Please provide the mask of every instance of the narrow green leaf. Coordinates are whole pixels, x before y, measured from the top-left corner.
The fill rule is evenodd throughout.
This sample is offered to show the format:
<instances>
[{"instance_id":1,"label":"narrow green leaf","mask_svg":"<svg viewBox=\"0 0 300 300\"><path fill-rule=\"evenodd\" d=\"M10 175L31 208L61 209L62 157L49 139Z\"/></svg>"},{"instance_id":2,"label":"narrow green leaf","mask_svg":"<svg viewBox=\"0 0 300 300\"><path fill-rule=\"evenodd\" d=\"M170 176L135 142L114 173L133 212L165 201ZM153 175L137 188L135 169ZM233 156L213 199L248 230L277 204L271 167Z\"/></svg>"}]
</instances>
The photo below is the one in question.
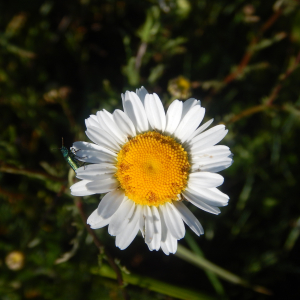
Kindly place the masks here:
<instances>
[{"instance_id":1,"label":"narrow green leaf","mask_svg":"<svg viewBox=\"0 0 300 300\"><path fill-rule=\"evenodd\" d=\"M124 282L129 284L136 285L140 287L149 289L149 290L180 299L189 300L212 300L217 298L215 298L207 295L203 293L180 287L176 286L147 277L131 274L127 274L123 273L123 278ZM107 265L103 265L100 269L96 268L91 268L91 273L100 275L107 278L116 279L116 275L114 271L109 267Z\"/></svg>"}]
</instances>

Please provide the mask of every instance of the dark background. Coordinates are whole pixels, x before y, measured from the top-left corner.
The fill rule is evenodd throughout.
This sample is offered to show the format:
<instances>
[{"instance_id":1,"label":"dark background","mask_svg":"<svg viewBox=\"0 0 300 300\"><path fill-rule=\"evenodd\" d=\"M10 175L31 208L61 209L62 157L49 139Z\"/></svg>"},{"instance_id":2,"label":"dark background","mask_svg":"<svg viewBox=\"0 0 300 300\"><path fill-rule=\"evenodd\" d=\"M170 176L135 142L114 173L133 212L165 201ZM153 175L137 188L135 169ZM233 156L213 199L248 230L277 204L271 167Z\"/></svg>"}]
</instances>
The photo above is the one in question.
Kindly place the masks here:
<instances>
[{"instance_id":1,"label":"dark background","mask_svg":"<svg viewBox=\"0 0 300 300\"><path fill-rule=\"evenodd\" d=\"M195 209L194 213L204 226L205 234L199 238L188 230L186 238L179 243L192 251L195 256L202 250L204 257L219 266L262 288L247 287L229 282L227 277L220 279L175 255L166 256L161 252L150 252L140 236L124 252L114 246L114 238L109 236L106 228L95 231L98 237L112 256L138 277L146 276L171 285L209 295L214 299L299 299L300 262L299 251L300 205L299 201L300 73L300 21L299 0L272 1L217 0L105 1L79 0L67 1L0 1L0 298L5 300L30 299L122 299L122 295L115 280L96 274L98 269L98 250L88 235L68 187L68 166L60 154L61 137L68 148L75 141L86 140L84 119L98 110L121 108L121 93L144 85L149 92L157 92L166 106L174 99L186 99L191 96L201 100L206 110L205 120L215 119L214 124L224 123L230 131L222 143L229 146L234 154L234 165L220 173L226 178L221 190L230 196L229 205L217 216ZM149 288L143 288L138 284L127 285L126 290L132 299L177 299L169 295L167 287L163 293L156 293L149 282ZM99 201L99 194L83 198L83 209L87 215L95 209ZM107 262L100 257L100 265ZM13 264L8 255L16 260Z\"/></svg>"}]
</instances>

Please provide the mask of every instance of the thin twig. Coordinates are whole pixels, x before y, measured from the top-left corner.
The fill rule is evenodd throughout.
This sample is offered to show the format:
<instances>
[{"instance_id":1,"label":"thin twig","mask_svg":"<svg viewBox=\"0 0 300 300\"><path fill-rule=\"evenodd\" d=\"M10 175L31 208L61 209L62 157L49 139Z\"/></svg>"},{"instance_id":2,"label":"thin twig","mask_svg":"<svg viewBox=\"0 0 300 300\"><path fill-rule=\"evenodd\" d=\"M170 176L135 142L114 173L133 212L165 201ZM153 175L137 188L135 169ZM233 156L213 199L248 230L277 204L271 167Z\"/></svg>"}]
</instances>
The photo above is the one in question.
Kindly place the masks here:
<instances>
[{"instance_id":1,"label":"thin twig","mask_svg":"<svg viewBox=\"0 0 300 300\"><path fill-rule=\"evenodd\" d=\"M92 237L95 244L101 253L104 253L108 262L116 274L117 276L117 281L119 286L120 286L123 296L124 300L128 300L130 299L128 294L125 288L124 287L124 283L121 271L119 267L115 262L113 258L106 250L104 246L97 237L94 230L92 230L86 221L87 219L86 215L83 208L83 204L79 196L75 198L75 203L79 211L82 220L88 232Z\"/></svg>"},{"instance_id":2,"label":"thin twig","mask_svg":"<svg viewBox=\"0 0 300 300\"><path fill-rule=\"evenodd\" d=\"M292 66L286 70L286 71L280 78L279 82L272 90L272 91L265 102L265 104L257 105L247 109L232 117L227 123L233 123L243 118L262 111L272 108L281 108L273 105L273 103L277 97L283 86L283 82L294 72L300 63L300 50ZM285 107L281 107L282 110L286 110Z\"/></svg>"},{"instance_id":3,"label":"thin twig","mask_svg":"<svg viewBox=\"0 0 300 300\"><path fill-rule=\"evenodd\" d=\"M271 93L266 102L267 105L271 105L278 95L283 86L283 82L291 75L298 66L300 62L300 50L295 61L292 66L288 69L287 70L280 79L280 81L274 88Z\"/></svg>"},{"instance_id":4,"label":"thin twig","mask_svg":"<svg viewBox=\"0 0 300 300\"><path fill-rule=\"evenodd\" d=\"M224 78L223 82L227 84L234 80L235 79L241 74L242 74L244 70L250 61L255 51L254 46L258 43L262 36L264 32L272 26L282 13L282 9L278 9L261 27L258 32L258 36L254 36L251 40L249 45L236 70L231 73Z\"/></svg>"},{"instance_id":5,"label":"thin twig","mask_svg":"<svg viewBox=\"0 0 300 300\"><path fill-rule=\"evenodd\" d=\"M243 118L251 115L262 111L270 107L271 106L263 105L257 105L244 110L240 113L234 116L228 121L226 123L228 124L233 123Z\"/></svg>"},{"instance_id":6,"label":"thin twig","mask_svg":"<svg viewBox=\"0 0 300 300\"><path fill-rule=\"evenodd\" d=\"M23 168L18 168L12 165L5 163L2 161L0 161L0 172L15 174L25 175L29 177L32 177L44 180L47 179L63 183L64 183L67 181L63 178L57 177L41 171Z\"/></svg>"},{"instance_id":7,"label":"thin twig","mask_svg":"<svg viewBox=\"0 0 300 300\"><path fill-rule=\"evenodd\" d=\"M147 47L147 43L146 42L142 42L139 47L136 58L135 63L135 69L138 71L140 68L142 63L142 59L144 55L146 52Z\"/></svg>"},{"instance_id":8,"label":"thin twig","mask_svg":"<svg viewBox=\"0 0 300 300\"><path fill-rule=\"evenodd\" d=\"M246 68L255 52L255 46L261 39L263 35L263 33L271 27L281 15L283 11L283 8L279 8L279 9L275 11L269 19L262 25L258 31L257 35L252 38L243 56L235 70L228 74L222 81L223 84L221 84L216 88L211 89L210 93L209 94L204 100L207 102L211 101L213 96L219 92L231 82L233 81L244 72L245 68ZM197 82L193 82L193 86L198 87Z\"/></svg>"}]
</instances>

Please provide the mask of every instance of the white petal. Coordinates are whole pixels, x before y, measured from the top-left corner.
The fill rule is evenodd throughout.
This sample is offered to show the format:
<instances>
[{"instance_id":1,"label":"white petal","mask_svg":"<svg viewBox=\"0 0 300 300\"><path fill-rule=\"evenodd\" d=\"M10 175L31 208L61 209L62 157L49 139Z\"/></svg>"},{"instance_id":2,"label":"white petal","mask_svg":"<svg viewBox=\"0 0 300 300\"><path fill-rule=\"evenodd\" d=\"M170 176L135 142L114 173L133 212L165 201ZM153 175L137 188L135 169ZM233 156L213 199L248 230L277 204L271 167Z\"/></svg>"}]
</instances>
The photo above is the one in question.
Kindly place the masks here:
<instances>
[{"instance_id":1,"label":"white petal","mask_svg":"<svg viewBox=\"0 0 300 300\"><path fill-rule=\"evenodd\" d=\"M75 176L79 179L92 180L90 181L97 180L104 180L112 178L115 178L113 173L104 173L106 174L90 175L85 174L77 175Z\"/></svg>"},{"instance_id":2,"label":"white petal","mask_svg":"<svg viewBox=\"0 0 300 300\"><path fill-rule=\"evenodd\" d=\"M116 154L114 153L108 153L108 151L107 150L99 151L81 150L78 150L76 153L76 158L77 160L85 162L98 164L103 162L106 163L115 163L116 161Z\"/></svg>"},{"instance_id":3,"label":"white petal","mask_svg":"<svg viewBox=\"0 0 300 300\"><path fill-rule=\"evenodd\" d=\"M192 189L188 187L189 188L186 188L185 192L189 192L194 197L198 199L198 200L211 206L221 206L219 207L225 206L228 204L228 200L229 200L228 196L217 189L215 188L209 189L210 191L211 189L214 194L215 198L207 198L207 195L202 195L204 194L199 193L199 189L198 191Z\"/></svg>"},{"instance_id":4,"label":"white petal","mask_svg":"<svg viewBox=\"0 0 300 300\"><path fill-rule=\"evenodd\" d=\"M127 135L127 136L134 137L136 134L136 130L134 125L127 115L122 111L117 109L117 110L114 111L113 116L114 119L119 128L123 131L123 133Z\"/></svg>"},{"instance_id":5,"label":"white petal","mask_svg":"<svg viewBox=\"0 0 300 300\"><path fill-rule=\"evenodd\" d=\"M148 91L142 86L140 89L136 89L136 93L144 105L144 100L147 93L148 95Z\"/></svg>"},{"instance_id":6,"label":"white petal","mask_svg":"<svg viewBox=\"0 0 300 300\"><path fill-rule=\"evenodd\" d=\"M161 237L161 222L159 213L157 207L153 206L151 206L152 213L153 217L154 233L153 238L151 242L148 246L153 250L154 250L158 251L160 247Z\"/></svg>"},{"instance_id":7,"label":"white petal","mask_svg":"<svg viewBox=\"0 0 300 300\"><path fill-rule=\"evenodd\" d=\"M75 154L77 159L83 158L83 155L81 156L77 154L79 153L83 154L85 150L90 150L94 152L105 153L106 153L114 157L118 156L117 155L116 153L106 148L95 144L84 142L74 142L72 147L70 148Z\"/></svg>"},{"instance_id":8,"label":"white petal","mask_svg":"<svg viewBox=\"0 0 300 300\"><path fill-rule=\"evenodd\" d=\"M116 140L110 135L106 131L102 130L101 130L96 127L91 126L85 132L89 139L100 146L104 147L113 151L118 152L120 149L120 147Z\"/></svg>"},{"instance_id":9,"label":"white petal","mask_svg":"<svg viewBox=\"0 0 300 300\"><path fill-rule=\"evenodd\" d=\"M70 187L71 191L71 194L74 196L83 196L95 194L95 192L88 190L86 185L92 181L87 180L83 180L74 184Z\"/></svg>"},{"instance_id":10,"label":"white petal","mask_svg":"<svg viewBox=\"0 0 300 300\"><path fill-rule=\"evenodd\" d=\"M227 168L231 165L233 161L232 159L228 157L224 158L220 157L222 158L216 158L212 159L209 161L204 161L194 162L191 169L192 172L201 171L214 172L218 172L223 170Z\"/></svg>"},{"instance_id":11,"label":"white petal","mask_svg":"<svg viewBox=\"0 0 300 300\"><path fill-rule=\"evenodd\" d=\"M124 110L135 126L136 130L139 132L143 132L148 130L149 128L148 120L146 114L144 107L139 97L133 92L126 91L123 104Z\"/></svg>"},{"instance_id":12,"label":"white petal","mask_svg":"<svg viewBox=\"0 0 300 300\"><path fill-rule=\"evenodd\" d=\"M100 202L98 208L99 213L102 217L102 218L106 219L110 217L117 211L119 207L125 199L125 195L123 191L121 190L116 190L116 189L106 194Z\"/></svg>"},{"instance_id":13,"label":"white petal","mask_svg":"<svg viewBox=\"0 0 300 300\"><path fill-rule=\"evenodd\" d=\"M212 160L210 159L219 158L225 158L231 155L232 154L229 148L229 147L222 145L217 145L209 148L206 148L202 150L195 152L197 151L191 151L192 156L192 160L197 160L198 162L201 158L201 161Z\"/></svg>"},{"instance_id":14,"label":"white petal","mask_svg":"<svg viewBox=\"0 0 300 300\"><path fill-rule=\"evenodd\" d=\"M216 188L204 188L200 187L196 184L192 183L188 183L188 186L186 190L199 196L205 199L210 200L217 201L221 203L227 203L229 199L229 197L225 194L220 191Z\"/></svg>"},{"instance_id":15,"label":"white petal","mask_svg":"<svg viewBox=\"0 0 300 300\"><path fill-rule=\"evenodd\" d=\"M105 193L113 190L117 188L119 184L117 180L115 178L111 178L109 179L103 180L99 180L88 182L86 185L88 191L95 193Z\"/></svg>"},{"instance_id":16,"label":"white petal","mask_svg":"<svg viewBox=\"0 0 300 300\"><path fill-rule=\"evenodd\" d=\"M91 126L92 126L102 129L101 125L100 125L96 116L97 115L90 115L90 117L85 120L85 123L87 128Z\"/></svg>"},{"instance_id":17,"label":"white petal","mask_svg":"<svg viewBox=\"0 0 300 300\"><path fill-rule=\"evenodd\" d=\"M168 247L167 247L165 242L161 242L161 247L162 251L166 254L164 255L169 255L170 253L168 249Z\"/></svg>"},{"instance_id":18,"label":"white petal","mask_svg":"<svg viewBox=\"0 0 300 300\"><path fill-rule=\"evenodd\" d=\"M123 201L116 213L113 215L110 223L108 229L109 234L115 236L121 232L123 228L125 228L129 222L135 208L135 203L131 200L127 198L125 201Z\"/></svg>"},{"instance_id":19,"label":"white petal","mask_svg":"<svg viewBox=\"0 0 300 300\"><path fill-rule=\"evenodd\" d=\"M160 216L161 224L162 235L161 233L161 248L166 255L169 255L169 253L175 253L177 249L177 239L173 237L169 230L168 230L167 226L165 222L164 215L162 211L162 206L160 206L159 205L158 210Z\"/></svg>"},{"instance_id":20,"label":"white petal","mask_svg":"<svg viewBox=\"0 0 300 300\"><path fill-rule=\"evenodd\" d=\"M178 212L173 206L173 205L167 202L163 205L160 206L163 213L164 219L168 229L173 236L175 238L178 240L184 237L185 233L185 228L182 220Z\"/></svg>"},{"instance_id":21,"label":"white petal","mask_svg":"<svg viewBox=\"0 0 300 300\"><path fill-rule=\"evenodd\" d=\"M201 105L200 101L194 98L190 98L183 102L182 118L180 119L183 119L188 112L195 106L201 106Z\"/></svg>"},{"instance_id":22,"label":"white petal","mask_svg":"<svg viewBox=\"0 0 300 300\"><path fill-rule=\"evenodd\" d=\"M176 100L174 100L170 105L167 111L166 118L166 127L165 132L169 134L173 134L178 126L180 122L182 114L182 111L183 105L182 101Z\"/></svg>"},{"instance_id":23,"label":"white petal","mask_svg":"<svg viewBox=\"0 0 300 300\"><path fill-rule=\"evenodd\" d=\"M116 173L117 169L113 164L107 163L103 163L99 164L93 164L84 166L77 169L76 172L77 176L84 176L86 175L91 176L95 176L103 174L112 174Z\"/></svg>"},{"instance_id":24,"label":"white petal","mask_svg":"<svg viewBox=\"0 0 300 300\"><path fill-rule=\"evenodd\" d=\"M208 188L213 188L219 186L224 183L224 179L221 175L213 173L207 172L194 172L196 173L191 173L189 176L189 181L188 179L189 184L191 183L199 187Z\"/></svg>"},{"instance_id":25,"label":"white petal","mask_svg":"<svg viewBox=\"0 0 300 300\"><path fill-rule=\"evenodd\" d=\"M220 213L220 209L217 207L209 205L197 197L193 194L192 194L187 190L182 193L187 200L197 207L205 211L209 212L213 214L218 214Z\"/></svg>"},{"instance_id":26,"label":"white petal","mask_svg":"<svg viewBox=\"0 0 300 300\"><path fill-rule=\"evenodd\" d=\"M116 236L116 240L115 242L117 247L118 247L122 250L126 249L129 246L136 236L139 230L139 218L141 211L141 206L139 205L135 205L135 210L129 222L125 228Z\"/></svg>"},{"instance_id":27,"label":"white petal","mask_svg":"<svg viewBox=\"0 0 300 300\"><path fill-rule=\"evenodd\" d=\"M152 212L149 206L147 205L146 204L143 208L145 217L145 241L147 244L151 243L152 239L153 239L154 229L153 219Z\"/></svg>"},{"instance_id":28,"label":"white petal","mask_svg":"<svg viewBox=\"0 0 300 300\"><path fill-rule=\"evenodd\" d=\"M127 142L127 137L119 128L115 122L112 115L108 112L106 110L102 110L104 111L100 111L96 113L100 123L100 119L103 123L103 128L105 125L105 131L109 133L112 137L113 136L116 141L121 145Z\"/></svg>"},{"instance_id":29,"label":"white petal","mask_svg":"<svg viewBox=\"0 0 300 300\"><path fill-rule=\"evenodd\" d=\"M143 237L145 237L145 220L146 216L144 212L144 206L142 206L142 207L139 220L139 229L141 232Z\"/></svg>"},{"instance_id":30,"label":"white petal","mask_svg":"<svg viewBox=\"0 0 300 300\"><path fill-rule=\"evenodd\" d=\"M225 126L223 125L218 125L214 127L197 136L190 141L191 149L194 155L203 150L212 146L213 146L219 142L224 138L228 131L229 130L225 130Z\"/></svg>"},{"instance_id":31,"label":"white petal","mask_svg":"<svg viewBox=\"0 0 300 300\"><path fill-rule=\"evenodd\" d=\"M203 119L205 113L205 109L197 105L188 111L184 118L182 119L175 132L174 135L183 142L187 140L190 136L196 129L199 125Z\"/></svg>"},{"instance_id":32,"label":"white petal","mask_svg":"<svg viewBox=\"0 0 300 300\"><path fill-rule=\"evenodd\" d=\"M172 236L172 234L168 231L166 240L161 242L161 247L165 254L168 255L170 254L168 253L175 253L177 250L177 240L176 238ZM167 251L167 252L164 250L165 248Z\"/></svg>"},{"instance_id":33,"label":"white petal","mask_svg":"<svg viewBox=\"0 0 300 300\"><path fill-rule=\"evenodd\" d=\"M111 220L111 218L106 218L108 219L103 219L100 221L89 226L93 229L98 229L103 227L109 224Z\"/></svg>"},{"instance_id":34,"label":"white petal","mask_svg":"<svg viewBox=\"0 0 300 300\"><path fill-rule=\"evenodd\" d=\"M153 129L156 129L163 132L165 130L166 124L166 118L164 109L161 101L155 92L154 94L147 94L145 97L145 109L147 116L149 122Z\"/></svg>"},{"instance_id":35,"label":"white petal","mask_svg":"<svg viewBox=\"0 0 300 300\"><path fill-rule=\"evenodd\" d=\"M87 224L90 224L92 229L96 229L101 228L109 224L111 218L103 219L99 214L98 207L89 217L87 221Z\"/></svg>"},{"instance_id":36,"label":"white petal","mask_svg":"<svg viewBox=\"0 0 300 300\"><path fill-rule=\"evenodd\" d=\"M115 152L111 151L108 149L102 146L97 145L92 143L87 142L83 142L79 141L80 142L74 142L72 147L70 149L72 150L72 148L76 151L75 152L78 150L87 150L100 151L104 151L112 155L116 155ZM76 155L78 153L75 153L75 154Z\"/></svg>"},{"instance_id":37,"label":"white petal","mask_svg":"<svg viewBox=\"0 0 300 300\"><path fill-rule=\"evenodd\" d=\"M203 227L202 226L199 221L187 207L180 201L174 201L174 204L180 214L182 219L198 236L204 233Z\"/></svg>"},{"instance_id":38,"label":"white petal","mask_svg":"<svg viewBox=\"0 0 300 300\"><path fill-rule=\"evenodd\" d=\"M191 135L187 141L189 141L193 139L193 138L201 133L207 128L211 125L214 120L215 119L212 119L208 121L201 126L192 134Z\"/></svg>"},{"instance_id":39,"label":"white petal","mask_svg":"<svg viewBox=\"0 0 300 300\"><path fill-rule=\"evenodd\" d=\"M97 221L104 219L98 214L98 210L96 210L98 209L94 210L92 214L88 217L87 222L87 224L91 224L90 225L94 223L99 222Z\"/></svg>"}]
</instances>

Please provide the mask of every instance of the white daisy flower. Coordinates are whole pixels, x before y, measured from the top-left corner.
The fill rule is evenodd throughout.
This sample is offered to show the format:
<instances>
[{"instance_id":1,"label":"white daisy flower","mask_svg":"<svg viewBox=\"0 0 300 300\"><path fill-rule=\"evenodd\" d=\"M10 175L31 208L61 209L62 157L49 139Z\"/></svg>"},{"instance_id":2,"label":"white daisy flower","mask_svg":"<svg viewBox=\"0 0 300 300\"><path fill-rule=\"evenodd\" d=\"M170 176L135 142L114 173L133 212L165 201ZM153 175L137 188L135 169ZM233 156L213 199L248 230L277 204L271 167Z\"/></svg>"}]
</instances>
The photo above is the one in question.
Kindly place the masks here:
<instances>
[{"instance_id":1,"label":"white daisy flower","mask_svg":"<svg viewBox=\"0 0 300 300\"><path fill-rule=\"evenodd\" d=\"M161 99L155 94L149 94L143 86L136 93L127 91L122 97L124 111L116 109L112 114L104 110L100 111L86 119L86 134L93 143L75 142L73 146L79 159L90 164L76 169L76 176L82 180L71 186L71 195L78 196L107 193L100 202L98 207L89 217L87 222L94 230L108 225L108 233L116 237L115 242L117 247L124 249L129 246L140 230L150 251L162 249L165 254L175 253L177 249L177 241L185 236L185 222L198 236L204 233L201 224L186 206L189 202L202 210L215 214L221 213L218 207L227 205L229 197L217 189L223 182L223 177L216 173L230 166L232 162L230 149L226 146L217 145L227 133L224 125L218 125L206 131L213 119L200 126L206 110L200 105L200 101L192 98L182 102L178 100L173 101L165 114Z\"/></svg>"}]
</instances>

